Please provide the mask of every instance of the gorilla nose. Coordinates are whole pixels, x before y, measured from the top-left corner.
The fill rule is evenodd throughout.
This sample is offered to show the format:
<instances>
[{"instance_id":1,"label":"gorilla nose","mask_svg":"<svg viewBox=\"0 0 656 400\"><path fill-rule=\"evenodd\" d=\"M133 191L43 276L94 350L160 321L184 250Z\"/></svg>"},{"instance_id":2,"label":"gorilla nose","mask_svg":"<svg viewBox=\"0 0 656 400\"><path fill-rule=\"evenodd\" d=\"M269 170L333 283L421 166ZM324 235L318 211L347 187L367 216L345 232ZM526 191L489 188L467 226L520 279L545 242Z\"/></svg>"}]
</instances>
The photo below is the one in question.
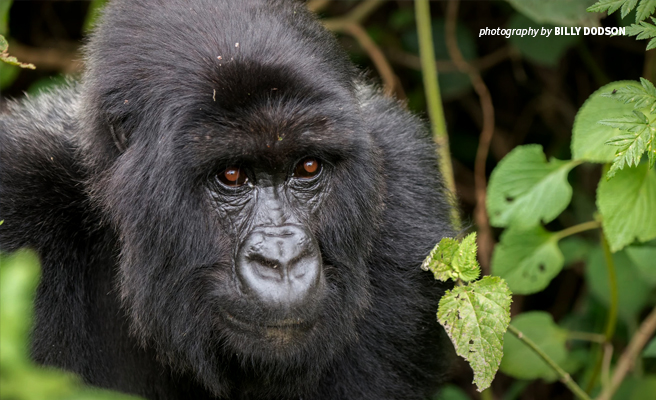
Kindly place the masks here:
<instances>
[{"instance_id":1,"label":"gorilla nose","mask_svg":"<svg viewBox=\"0 0 656 400\"><path fill-rule=\"evenodd\" d=\"M247 294L256 296L265 306L275 308L281 307L285 308L301 305L312 301L321 286L322 276L321 256L318 247L312 238L303 228L291 224L286 226L257 228L246 237L237 255L236 265L237 275L242 285L242 290Z\"/></svg>"}]
</instances>

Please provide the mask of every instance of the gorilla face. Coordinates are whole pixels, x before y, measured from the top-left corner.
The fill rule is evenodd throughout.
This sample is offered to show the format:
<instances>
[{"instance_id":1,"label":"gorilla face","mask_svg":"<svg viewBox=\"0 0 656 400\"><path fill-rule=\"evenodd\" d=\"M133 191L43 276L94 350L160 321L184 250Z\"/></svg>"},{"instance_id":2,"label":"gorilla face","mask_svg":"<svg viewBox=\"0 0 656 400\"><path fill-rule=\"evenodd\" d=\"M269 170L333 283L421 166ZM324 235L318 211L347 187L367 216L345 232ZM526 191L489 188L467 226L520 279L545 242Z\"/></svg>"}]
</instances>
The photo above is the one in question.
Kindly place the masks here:
<instances>
[{"instance_id":1,"label":"gorilla face","mask_svg":"<svg viewBox=\"0 0 656 400\"><path fill-rule=\"evenodd\" d=\"M311 75L304 69L262 59L258 38L240 41L239 48L215 48L181 70L170 64L175 77L160 76L154 67L168 58L120 75L95 58L107 57L106 40L123 40L117 35L123 25L118 23L108 32L100 32L86 82L91 113L99 116L88 128L92 140L87 145L89 168L99 170L91 184L98 205L117 230L121 239L119 278L121 296L133 323L133 331L145 345L153 346L167 363L182 370L193 369L210 388L228 359L276 375L295 369L307 386L333 358L357 337L356 325L370 301L367 261L382 208L383 185L379 158L370 133L363 124L354 88L339 75L352 73L336 62L332 71L319 62ZM130 85L110 82L127 77L132 76ZM117 155L103 164L103 153ZM119 12L108 17L115 20L126 16ZM285 21L271 20L272 29ZM249 45L256 46L254 55L247 51ZM150 94L147 102L140 102L144 93ZM142 82L134 76L148 76Z\"/></svg>"}]
</instances>

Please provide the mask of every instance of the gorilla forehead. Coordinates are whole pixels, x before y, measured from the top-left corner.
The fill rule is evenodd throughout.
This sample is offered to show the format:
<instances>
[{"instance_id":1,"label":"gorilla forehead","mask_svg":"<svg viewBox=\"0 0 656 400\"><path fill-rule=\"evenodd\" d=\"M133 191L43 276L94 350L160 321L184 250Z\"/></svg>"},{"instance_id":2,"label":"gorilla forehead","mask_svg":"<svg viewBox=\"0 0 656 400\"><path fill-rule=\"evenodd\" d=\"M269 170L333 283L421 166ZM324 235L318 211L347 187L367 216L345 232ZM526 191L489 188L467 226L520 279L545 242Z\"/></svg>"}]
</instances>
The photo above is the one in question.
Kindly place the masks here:
<instances>
[{"instance_id":1,"label":"gorilla forehead","mask_svg":"<svg viewBox=\"0 0 656 400\"><path fill-rule=\"evenodd\" d=\"M302 3L294 4L278 0L197 0L189 3L169 0L131 2L126 0L119 0L109 6L103 19L113 21L113 25L102 24L95 33L88 49L87 86L98 88L99 95L122 94L145 106L166 99L183 102L199 95L211 97L226 109L243 106L256 93L278 91L279 95L312 97L316 99L331 97L341 98L342 102L353 101L353 77L356 72L334 40L327 39L331 34L318 24L307 24L308 18L312 18Z\"/></svg>"}]
</instances>

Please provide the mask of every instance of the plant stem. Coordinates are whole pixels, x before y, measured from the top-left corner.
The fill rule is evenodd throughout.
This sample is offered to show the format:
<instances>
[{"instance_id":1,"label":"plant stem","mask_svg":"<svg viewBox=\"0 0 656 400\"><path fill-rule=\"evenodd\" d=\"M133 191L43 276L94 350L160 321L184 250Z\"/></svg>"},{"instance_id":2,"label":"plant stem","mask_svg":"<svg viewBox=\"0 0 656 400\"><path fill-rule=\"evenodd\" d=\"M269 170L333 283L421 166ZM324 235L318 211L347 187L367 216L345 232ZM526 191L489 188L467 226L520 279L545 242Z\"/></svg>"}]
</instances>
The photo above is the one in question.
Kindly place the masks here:
<instances>
[{"instance_id":1,"label":"plant stem","mask_svg":"<svg viewBox=\"0 0 656 400\"><path fill-rule=\"evenodd\" d=\"M610 308L607 316L606 325L604 331L605 343L610 343L614 335L617 323L618 309L618 293L616 271L613 257L603 231L600 232L600 238L608 273L608 280L610 291ZM603 365L603 346L599 346L597 353L597 359L589 381L586 387L586 391L589 392L593 389Z\"/></svg>"},{"instance_id":2,"label":"plant stem","mask_svg":"<svg viewBox=\"0 0 656 400\"><path fill-rule=\"evenodd\" d=\"M508 331L509 331L530 348L550 366L558 375L562 383L566 385L572 392L575 396L582 400L592 400L576 383L566 371L565 371L545 353L530 339L524 336L523 333L512 325L508 325Z\"/></svg>"},{"instance_id":3,"label":"plant stem","mask_svg":"<svg viewBox=\"0 0 656 400\"><path fill-rule=\"evenodd\" d=\"M604 343L606 339L605 335L596 333L583 332L573 331L569 331L567 335L567 340L579 340L600 343Z\"/></svg>"},{"instance_id":4,"label":"plant stem","mask_svg":"<svg viewBox=\"0 0 656 400\"><path fill-rule=\"evenodd\" d=\"M587 221L589 222L582 223L565 229L555 233L555 240L558 241L566 237L588 230L596 229L602 226L599 221Z\"/></svg>"},{"instance_id":5,"label":"plant stem","mask_svg":"<svg viewBox=\"0 0 656 400\"><path fill-rule=\"evenodd\" d=\"M431 25L429 0L416 0L415 5L415 14L418 34L420 55L424 86L433 136L438 146L439 166L446 188L454 200L456 195L455 184L450 153L448 137L438 81L438 75L436 67ZM461 230L460 216L456 207L451 208L451 221L456 231Z\"/></svg>"},{"instance_id":6,"label":"plant stem","mask_svg":"<svg viewBox=\"0 0 656 400\"><path fill-rule=\"evenodd\" d=\"M641 325L637 333L632 338L628 346L620 357L616 367L609 386L603 390L597 400L609 400L619 387L626 375L632 367L640 353L651 337L656 329L656 308L653 309Z\"/></svg>"}]
</instances>

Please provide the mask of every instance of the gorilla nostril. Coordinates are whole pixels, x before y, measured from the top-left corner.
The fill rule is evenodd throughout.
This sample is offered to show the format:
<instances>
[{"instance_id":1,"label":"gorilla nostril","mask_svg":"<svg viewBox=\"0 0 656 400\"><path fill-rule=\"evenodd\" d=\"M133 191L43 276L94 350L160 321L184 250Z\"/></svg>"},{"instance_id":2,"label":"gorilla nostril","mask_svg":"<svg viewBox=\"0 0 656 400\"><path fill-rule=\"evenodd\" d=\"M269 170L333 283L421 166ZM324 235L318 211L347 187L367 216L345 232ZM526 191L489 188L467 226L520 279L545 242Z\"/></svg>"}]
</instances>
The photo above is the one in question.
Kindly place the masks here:
<instances>
[{"instance_id":1,"label":"gorilla nostril","mask_svg":"<svg viewBox=\"0 0 656 400\"><path fill-rule=\"evenodd\" d=\"M243 292L247 295L255 297L266 307L273 308L286 307L306 303L310 304L313 296L318 296L318 289L321 285L322 279L322 271L321 258L319 251L313 240L303 228L292 226L269 227L254 231L245 238L236 260L236 270ZM257 242L257 246L252 245Z\"/></svg>"}]
</instances>

